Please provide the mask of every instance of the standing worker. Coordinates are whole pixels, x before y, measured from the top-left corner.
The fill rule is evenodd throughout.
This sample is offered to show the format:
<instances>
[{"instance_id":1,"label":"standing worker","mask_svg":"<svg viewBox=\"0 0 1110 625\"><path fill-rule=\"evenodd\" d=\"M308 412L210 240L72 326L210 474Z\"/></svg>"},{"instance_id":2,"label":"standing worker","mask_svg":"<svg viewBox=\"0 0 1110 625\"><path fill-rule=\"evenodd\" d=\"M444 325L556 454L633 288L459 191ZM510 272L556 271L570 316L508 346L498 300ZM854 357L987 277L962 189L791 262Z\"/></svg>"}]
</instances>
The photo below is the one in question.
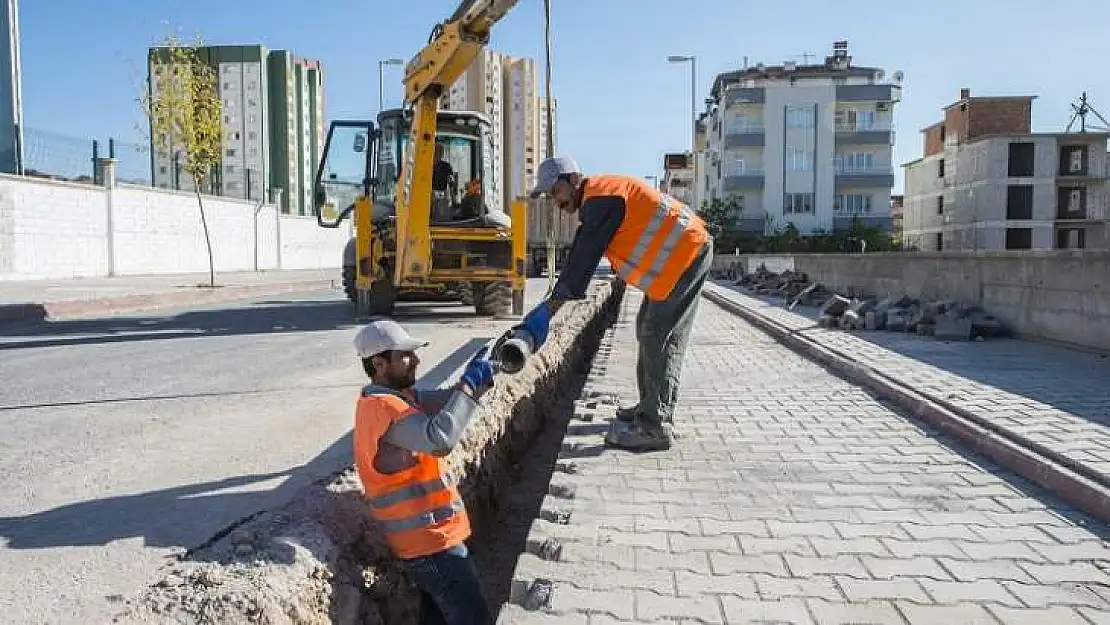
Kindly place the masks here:
<instances>
[{"instance_id":1,"label":"standing worker","mask_svg":"<svg viewBox=\"0 0 1110 625\"><path fill-rule=\"evenodd\" d=\"M672 434L664 425L672 423L684 357L702 288L713 262L713 241L703 221L692 209L640 179L616 174L586 177L572 158L561 157L545 159L539 166L532 198L548 193L564 212L578 212L580 223L564 267L550 297L525 316L522 326L533 334L538 348L546 339L550 318L566 300L584 299L589 282L604 254L624 281L644 292L645 298L637 316L638 359L636 368L639 402L634 406L617 410L617 420L605 439L610 446L636 451L670 449Z\"/></svg>"},{"instance_id":2,"label":"standing worker","mask_svg":"<svg viewBox=\"0 0 1110 625\"><path fill-rule=\"evenodd\" d=\"M355 410L354 451L356 466L373 517L381 528L388 544L421 593L421 625L492 625L492 618L482 593L479 578L465 543L471 532L467 512L452 475L442 460L455 447L478 408L477 400L493 385L493 364L485 358L485 347L470 362L454 388L430 391L413 389L419 360L415 352L429 343L412 338L399 324L388 318L378 318L360 330L355 339L356 352L372 382L363 389Z\"/></svg>"}]
</instances>

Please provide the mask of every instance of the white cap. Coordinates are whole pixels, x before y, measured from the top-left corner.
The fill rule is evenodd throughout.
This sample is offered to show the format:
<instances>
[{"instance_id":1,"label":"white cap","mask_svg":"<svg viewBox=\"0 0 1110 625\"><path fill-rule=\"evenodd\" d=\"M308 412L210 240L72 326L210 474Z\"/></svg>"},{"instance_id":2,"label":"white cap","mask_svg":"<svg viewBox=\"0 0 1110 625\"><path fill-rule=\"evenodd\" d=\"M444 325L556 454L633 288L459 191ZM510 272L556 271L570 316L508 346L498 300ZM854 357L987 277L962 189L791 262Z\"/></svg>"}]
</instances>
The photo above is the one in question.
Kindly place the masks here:
<instances>
[{"instance_id":1,"label":"white cap","mask_svg":"<svg viewBox=\"0 0 1110 625\"><path fill-rule=\"evenodd\" d=\"M386 351L394 350L399 351L412 351L427 346L428 342L412 338L403 327L392 319L383 317L371 321L358 332L354 340L354 344L357 354L360 359L368 358Z\"/></svg>"},{"instance_id":2,"label":"white cap","mask_svg":"<svg viewBox=\"0 0 1110 625\"><path fill-rule=\"evenodd\" d=\"M537 169L535 186L530 193L532 198L536 198L545 193L550 192L560 176L575 173L583 173L577 164L571 157L553 157L543 160Z\"/></svg>"}]
</instances>

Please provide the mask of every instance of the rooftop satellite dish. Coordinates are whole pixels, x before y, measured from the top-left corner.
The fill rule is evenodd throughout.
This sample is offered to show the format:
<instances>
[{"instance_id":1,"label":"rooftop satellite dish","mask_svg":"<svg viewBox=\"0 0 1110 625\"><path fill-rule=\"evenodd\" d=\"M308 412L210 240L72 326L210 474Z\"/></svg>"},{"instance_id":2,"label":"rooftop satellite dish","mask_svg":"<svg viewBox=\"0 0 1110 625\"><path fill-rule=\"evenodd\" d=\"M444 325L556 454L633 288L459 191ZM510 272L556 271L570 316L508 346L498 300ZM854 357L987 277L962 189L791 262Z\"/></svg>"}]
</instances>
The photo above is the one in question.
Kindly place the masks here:
<instances>
[{"instance_id":1,"label":"rooftop satellite dish","mask_svg":"<svg viewBox=\"0 0 1110 625\"><path fill-rule=\"evenodd\" d=\"M881 80L885 77L885 73L882 69L878 69L876 73L876 78L877 80Z\"/></svg>"}]
</instances>

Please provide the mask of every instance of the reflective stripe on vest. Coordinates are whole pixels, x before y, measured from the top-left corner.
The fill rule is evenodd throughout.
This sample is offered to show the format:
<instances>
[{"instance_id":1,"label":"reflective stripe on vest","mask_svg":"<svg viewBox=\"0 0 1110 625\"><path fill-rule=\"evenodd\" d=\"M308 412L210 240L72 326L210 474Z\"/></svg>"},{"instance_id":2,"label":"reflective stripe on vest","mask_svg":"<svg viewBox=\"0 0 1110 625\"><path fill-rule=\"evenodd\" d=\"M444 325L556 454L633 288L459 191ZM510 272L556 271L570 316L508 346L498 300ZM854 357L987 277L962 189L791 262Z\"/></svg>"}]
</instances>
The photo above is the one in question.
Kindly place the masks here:
<instances>
[{"instance_id":1,"label":"reflective stripe on vest","mask_svg":"<svg viewBox=\"0 0 1110 625\"><path fill-rule=\"evenodd\" d=\"M679 208L677 219L670 222L663 244L658 250L652 262L645 271L643 267L644 257L666 220L672 207L672 198L664 193L655 211L636 244L626 264L620 265L617 270L622 279L638 286L642 291L649 291L673 253L676 246L683 233L692 221L692 215L688 207L675 201Z\"/></svg>"},{"instance_id":2,"label":"reflective stripe on vest","mask_svg":"<svg viewBox=\"0 0 1110 625\"><path fill-rule=\"evenodd\" d=\"M464 510L464 503L458 499L453 499L448 505L440 506L415 515L398 519L386 520L376 520L386 534L394 534L435 525L452 518Z\"/></svg>"}]
</instances>

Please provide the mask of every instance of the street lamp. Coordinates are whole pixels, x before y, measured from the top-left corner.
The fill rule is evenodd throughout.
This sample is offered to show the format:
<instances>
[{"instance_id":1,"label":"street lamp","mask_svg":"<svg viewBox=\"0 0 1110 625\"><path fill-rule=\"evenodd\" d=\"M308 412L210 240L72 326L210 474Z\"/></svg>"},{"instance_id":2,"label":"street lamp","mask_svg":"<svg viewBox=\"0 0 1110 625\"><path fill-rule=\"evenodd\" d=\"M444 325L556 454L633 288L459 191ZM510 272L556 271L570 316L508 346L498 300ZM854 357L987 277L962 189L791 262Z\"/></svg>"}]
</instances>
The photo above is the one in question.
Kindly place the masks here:
<instances>
[{"instance_id":1,"label":"street lamp","mask_svg":"<svg viewBox=\"0 0 1110 625\"><path fill-rule=\"evenodd\" d=\"M384 68L386 65L395 66L399 66L404 64L403 59L391 58L393 59L380 60L378 61L379 67L379 111L384 110Z\"/></svg>"},{"instance_id":2,"label":"street lamp","mask_svg":"<svg viewBox=\"0 0 1110 625\"><path fill-rule=\"evenodd\" d=\"M691 94L691 152L693 176L693 185L692 192L696 195L698 179L696 148L696 132L697 122L696 92L697 86L696 63L696 57L692 55L672 55L667 57L668 62L673 63L684 63L689 62L691 70L690 82ZM696 203L696 196L692 200Z\"/></svg>"}]
</instances>

